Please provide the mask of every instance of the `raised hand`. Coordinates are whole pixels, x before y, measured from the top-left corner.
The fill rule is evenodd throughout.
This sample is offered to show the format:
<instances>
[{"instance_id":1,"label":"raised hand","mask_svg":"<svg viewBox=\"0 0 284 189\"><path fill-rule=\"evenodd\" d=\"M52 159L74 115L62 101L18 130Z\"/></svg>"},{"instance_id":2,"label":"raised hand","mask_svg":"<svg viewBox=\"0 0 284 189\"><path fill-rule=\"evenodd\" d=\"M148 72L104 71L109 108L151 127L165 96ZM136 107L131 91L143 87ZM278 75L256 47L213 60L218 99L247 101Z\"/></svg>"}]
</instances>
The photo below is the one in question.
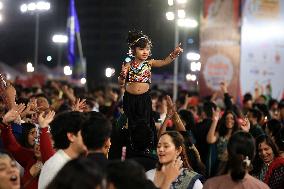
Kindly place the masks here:
<instances>
[{"instance_id":1,"label":"raised hand","mask_svg":"<svg viewBox=\"0 0 284 189\"><path fill-rule=\"evenodd\" d=\"M177 58L175 57L179 56L179 54L183 52L183 49L181 47L181 43L179 43L179 44L174 50L171 54L170 56L173 58Z\"/></svg>"},{"instance_id":2,"label":"raised hand","mask_svg":"<svg viewBox=\"0 0 284 189\"><path fill-rule=\"evenodd\" d=\"M26 115L31 115L36 113L38 111L37 108L37 101L36 99L32 99L27 105L25 110L21 113L21 116L22 118L28 116Z\"/></svg>"},{"instance_id":3,"label":"raised hand","mask_svg":"<svg viewBox=\"0 0 284 189\"><path fill-rule=\"evenodd\" d=\"M76 97L75 97L73 89L68 87L69 86L65 85L62 87L62 90L66 95L71 102L74 103L76 101Z\"/></svg>"},{"instance_id":4,"label":"raised hand","mask_svg":"<svg viewBox=\"0 0 284 189\"><path fill-rule=\"evenodd\" d=\"M126 78L128 71L128 65L127 67L125 63L123 63L121 69L120 78L121 76L124 80Z\"/></svg>"},{"instance_id":5,"label":"raised hand","mask_svg":"<svg viewBox=\"0 0 284 189\"><path fill-rule=\"evenodd\" d=\"M223 93L228 93L228 86L226 81L222 81L221 83L220 81L220 88Z\"/></svg>"},{"instance_id":6,"label":"raised hand","mask_svg":"<svg viewBox=\"0 0 284 189\"><path fill-rule=\"evenodd\" d=\"M21 124L22 120L21 119L21 115L24 110L25 110L25 106L22 102L21 104L15 105L14 109L16 110L17 114L18 115L16 120L14 120L15 123L20 124Z\"/></svg>"},{"instance_id":7,"label":"raised hand","mask_svg":"<svg viewBox=\"0 0 284 189\"><path fill-rule=\"evenodd\" d=\"M210 99L210 101L214 103L218 95L218 92L216 90L212 95Z\"/></svg>"},{"instance_id":8,"label":"raised hand","mask_svg":"<svg viewBox=\"0 0 284 189\"><path fill-rule=\"evenodd\" d=\"M161 170L161 173L164 174L165 177L163 177L169 181L173 181L172 182L176 180L176 179L180 173L180 170L183 164L183 162L179 156L177 159L172 162L168 165L166 166L164 165Z\"/></svg>"},{"instance_id":9,"label":"raised hand","mask_svg":"<svg viewBox=\"0 0 284 189\"><path fill-rule=\"evenodd\" d=\"M24 111L26 107L25 104L21 103L22 104L18 104L12 109L15 109L18 113L19 115Z\"/></svg>"},{"instance_id":10,"label":"raised hand","mask_svg":"<svg viewBox=\"0 0 284 189\"><path fill-rule=\"evenodd\" d=\"M48 126L53 119L55 115L55 112L53 111L49 111L44 117L44 112L40 113L38 117L38 122L41 128L45 128L48 127Z\"/></svg>"},{"instance_id":11,"label":"raised hand","mask_svg":"<svg viewBox=\"0 0 284 189\"><path fill-rule=\"evenodd\" d=\"M213 112L212 119L214 122L218 122L218 121L220 118L221 113L219 109L217 108L216 110L212 109Z\"/></svg>"},{"instance_id":12,"label":"raised hand","mask_svg":"<svg viewBox=\"0 0 284 189\"><path fill-rule=\"evenodd\" d=\"M177 47L174 49L174 53L178 55L183 52L183 49L181 47L181 43L179 43Z\"/></svg>"},{"instance_id":13,"label":"raised hand","mask_svg":"<svg viewBox=\"0 0 284 189\"><path fill-rule=\"evenodd\" d=\"M21 119L20 115L25 108L25 105L23 104L18 104L20 105L16 105L3 116L3 123L7 124L13 122L20 124L21 123Z\"/></svg>"},{"instance_id":14,"label":"raised hand","mask_svg":"<svg viewBox=\"0 0 284 189\"><path fill-rule=\"evenodd\" d=\"M113 90L109 90L107 93L107 96L113 101L111 102L116 102L118 98L117 92L116 94Z\"/></svg>"},{"instance_id":15,"label":"raised hand","mask_svg":"<svg viewBox=\"0 0 284 189\"><path fill-rule=\"evenodd\" d=\"M16 95L16 91L15 89L9 81L7 81L6 77L4 75L0 74L0 96L5 104L9 110L13 108L16 104L15 99Z\"/></svg>"},{"instance_id":16,"label":"raised hand","mask_svg":"<svg viewBox=\"0 0 284 189\"><path fill-rule=\"evenodd\" d=\"M168 117L172 117L176 111L176 107L171 98L171 97L167 95L166 97L167 107L167 115Z\"/></svg>"},{"instance_id":17,"label":"raised hand","mask_svg":"<svg viewBox=\"0 0 284 189\"><path fill-rule=\"evenodd\" d=\"M192 98L187 94L186 93L185 99L185 103L188 104L189 104L189 103Z\"/></svg>"},{"instance_id":18,"label":"raised hand","mask_svg":"<svg viewBox=\"0 0 284 189\"><path fill-rule=\"evenodd\" d=\"M72 88L67 86L68 85L64 85L63 88L62 88L64 93L68 95L74 95L74 92Z\"/></svg>"},{"instance_id":19,"label":"raised hand","mask_svg":"<svg viewBox=\"0 0 284 189\"><path fill-rule=\"evenodd\" d=\"M247 117L246 117L242 119L240 126L241 129L246 132L249 132L250 128L250 123Z\"/></svg>"},{"instance_id":20,"label":"raised hand","mask_svg":"<svg viewBox=\"0 0 284 189\"><path fill-rule=\"evenodd\" d=\"M12 109L8 111L3 117L2 122L6 124L8 124L12 122L18 118L18 112L17 114L16 110Z\"/></svg>"},{"instance_id":21,"label":"raised hand","mask_svg":"<svg viewBox=\"0 0 284 189\"><path fill-rule=\"evenodd\" d=\"M186 93L184 104L180 107L180 111L182 109L187 110L187 108L189 104L189 102L190 102L192 98L187 94Z\"/></svg>"},{"instance_id":22,"label":"raised hand","mask_svg":"<svg viewBox=\"0 0 284 189\"><path fill-rule=\"evenodd\" d=\"M56 81L52 81L51 84L51 86L57 90L58 91L60 91L60 88L57 82Z\"/></svg>"},{"instance_id":23,"label":"raised hand","mask_svg":"<svg viewBox=\"0 0 284 189\"><path fill-rule=\"evenodd\" d=\"M72 108L72 112L73 111L83 112L86 107L87 106L85 100L86 102L86 99L82 99L82 101L79 97L78 100L77 98L74 104L73 102L73 104L71 108Z\"/></svg>"}]
</instances>

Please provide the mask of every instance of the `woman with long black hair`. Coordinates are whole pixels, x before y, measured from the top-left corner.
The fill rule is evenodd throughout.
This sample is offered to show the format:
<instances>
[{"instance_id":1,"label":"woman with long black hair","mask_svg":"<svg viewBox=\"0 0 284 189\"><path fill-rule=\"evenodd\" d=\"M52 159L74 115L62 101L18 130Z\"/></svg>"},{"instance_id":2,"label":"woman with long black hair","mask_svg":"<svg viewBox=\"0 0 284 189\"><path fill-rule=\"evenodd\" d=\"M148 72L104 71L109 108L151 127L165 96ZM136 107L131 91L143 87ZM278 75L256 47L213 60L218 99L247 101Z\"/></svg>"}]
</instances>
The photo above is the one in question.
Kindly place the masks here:
<instances>
[{"instance_id":1,"label":"woman with long black hair","mask_svg":"<svg viewBox=\"0 0 284 189\"><path fill-rule=\"evenodd\" d=\"M254 158L255 154L255 145L253 137L249 133L241 131L238 131L230 137L227 147L228 153L228 170L227 174L211 178L205 182L203 189L225 189L229 188L252 189L250 188L259 189L268 189L269 187L264 183L250 175L249 172L252 168L251 162Z\"/></svg>"}]
</instances>

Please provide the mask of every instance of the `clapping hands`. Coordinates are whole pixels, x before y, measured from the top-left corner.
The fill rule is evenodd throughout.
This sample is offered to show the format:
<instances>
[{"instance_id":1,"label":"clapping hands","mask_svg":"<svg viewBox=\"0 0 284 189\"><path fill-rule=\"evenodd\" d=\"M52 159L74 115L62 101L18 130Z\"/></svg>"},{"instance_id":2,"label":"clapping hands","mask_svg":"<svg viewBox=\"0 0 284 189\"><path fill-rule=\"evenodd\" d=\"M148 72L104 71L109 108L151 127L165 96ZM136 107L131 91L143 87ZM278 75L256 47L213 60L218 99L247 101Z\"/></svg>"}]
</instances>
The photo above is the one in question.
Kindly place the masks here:
<instances>
[{"instance_id":1,"label":"clapping hands","mask_svg":"<svg viewBox=\"0 0 284 189\"><path fill-rule=\"evenodd\" d=\"M27 116L27 115L31 115L37 113L38 109L37 108L37 101L34 97L34 99L31 99L29 103L27 105L25 109L21 114L22 119L23 118Z\"/></svg>"},{"instance_id":2,"label":"clapping hands","mask_svg":"<svg viewBox=\"0 0 284 189\"><path fill-rule=\"evenodd\" d=\"M170 96L167 95L166 97L167 107L167 117L171 117L175 114L176 110L176 107L172 100Z\"/></svg>"},{"instance_id":3,"label":"clapping hands","mask_svg":"<svg viewBox=\"0 0 284 189\"><path fill-rule=\"evenodd\" d=\"M53 119L55 115L55 112L53 111L48 112L45 116L44 114L46 113L45 112L41 112L38 117L38 122L41 128L45 128L48 127L48 126Z\"/></svg>"},{"instance_id":4,"label":"clapping hands","mask_svg":"<svg viewBox=\"0 0 284 189\"><path fill-rule=\"evenodd\" d=\"M24 111L25 107L25 105L23 104L19 104L17 105L16 105L6 113L3 117L3 123L8 124L12 122L14 122L18 124L21 124L21 116L20 116L23 111Z\"/></svg>"},{"instance_id":5,"label":"clapping hands","mask_svg":"<svg viewBox=\"0 0 284 189\"><path fill-rule=\"evenodd\" d=\"M79 98L75 100L75 103L73 103L71 109L72 107L72 111L84 112L83 111L85 110L86 106L87 106L85 100L86 102L86 99L82 99L82 100Z\"/></svg>"}]
</instances>

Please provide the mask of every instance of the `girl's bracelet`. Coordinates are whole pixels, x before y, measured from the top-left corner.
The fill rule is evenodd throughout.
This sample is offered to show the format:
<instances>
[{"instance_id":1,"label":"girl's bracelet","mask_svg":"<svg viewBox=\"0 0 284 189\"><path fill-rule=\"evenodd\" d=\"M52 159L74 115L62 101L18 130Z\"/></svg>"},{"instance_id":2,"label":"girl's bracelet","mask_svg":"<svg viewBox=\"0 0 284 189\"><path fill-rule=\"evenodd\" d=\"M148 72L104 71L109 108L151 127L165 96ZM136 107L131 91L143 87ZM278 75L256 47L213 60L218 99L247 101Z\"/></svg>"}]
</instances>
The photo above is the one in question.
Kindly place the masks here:
<instances>
[{"instance_id":1,"label":"girl's bracelet","mask_svg":"<svg viewBox=\"0 0 284 189\"><path fill-rule=\"evenodd\" d=\"M121 72L119 76L120 77L123 79L127 78L126 77L126 75Z\"/></svg>"},{"instance_id":2,"label":"girl's bracelet","mask_svg":"<svg viewBox=\"0 0 284 189\"><path fill-rule=\"evenodd\" d=\"M173 60L177 57L174 57L173 53L169 53L171 54L169 55L172 60Z\"/></svg>"},{"instance_id":3,"label":"girl's bracelet","mask_svg":"<svg viewBox=\"0 0 284 189\"><path fill-rule=\"evenodd\" d=\"M171 52L170 55L169 55L172 60L173 60L179 56L179 52L178 54L176 54L173 52Z\"/></svg>"}]
</instances>

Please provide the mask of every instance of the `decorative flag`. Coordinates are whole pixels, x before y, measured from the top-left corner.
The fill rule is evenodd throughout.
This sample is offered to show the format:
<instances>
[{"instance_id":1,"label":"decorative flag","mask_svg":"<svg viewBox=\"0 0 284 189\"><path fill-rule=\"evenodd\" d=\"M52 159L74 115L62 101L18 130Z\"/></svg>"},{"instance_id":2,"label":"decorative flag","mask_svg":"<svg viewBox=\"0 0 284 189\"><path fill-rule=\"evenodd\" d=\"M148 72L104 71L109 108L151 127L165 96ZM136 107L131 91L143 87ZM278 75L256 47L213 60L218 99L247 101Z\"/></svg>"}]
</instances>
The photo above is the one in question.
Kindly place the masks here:
<instances>
[{"instance_id":1,"label":"decorative flag","mask_svg":"<svg viewBox=\"0 0 284 189\"><path fill-rule=\"evenodd\" d=\"M70 0L69 15L67 23L68 35L68 59L70 67L73 68L75 64L76 60L75 45L76 37L76 33L79 33L80 31L79 21L78 18L75 6L75 0Z\"/></svg>"}]
</instances>

